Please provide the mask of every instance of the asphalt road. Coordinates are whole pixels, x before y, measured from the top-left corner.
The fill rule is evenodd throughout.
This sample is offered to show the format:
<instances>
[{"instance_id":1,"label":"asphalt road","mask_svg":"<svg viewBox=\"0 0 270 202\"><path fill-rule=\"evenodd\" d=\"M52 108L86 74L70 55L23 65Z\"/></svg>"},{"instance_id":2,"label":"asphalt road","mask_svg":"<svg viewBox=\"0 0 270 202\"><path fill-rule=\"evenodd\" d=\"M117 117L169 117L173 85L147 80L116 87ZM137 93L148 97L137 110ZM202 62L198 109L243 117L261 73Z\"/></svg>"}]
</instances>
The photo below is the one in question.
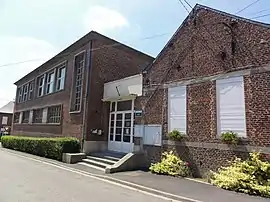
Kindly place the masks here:
<instances>
[{"instance_id":1,"label":"asphalt road","mask_svg":"<svg viewBox=\"0 0 270 202\"><path fill-rule=\"evenodd\" d=\"M133 190L128 189L120 186L108 183L89 177L55 167L28 159L12 154L0 149L0 171L1 175L0 180L0 202L74 202L120 202L164 202L166 200Z\"/></svg>"}]
</instances>

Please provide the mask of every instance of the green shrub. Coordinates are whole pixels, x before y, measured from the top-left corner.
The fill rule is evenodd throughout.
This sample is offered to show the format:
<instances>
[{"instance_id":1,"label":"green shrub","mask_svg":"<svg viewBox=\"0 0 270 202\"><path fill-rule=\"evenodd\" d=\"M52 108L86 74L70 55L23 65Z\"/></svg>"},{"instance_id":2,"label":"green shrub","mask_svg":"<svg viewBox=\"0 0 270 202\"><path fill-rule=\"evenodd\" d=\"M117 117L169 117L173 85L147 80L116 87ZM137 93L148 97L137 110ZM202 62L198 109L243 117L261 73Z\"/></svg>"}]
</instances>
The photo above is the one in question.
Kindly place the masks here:
<instances>
[{"instance_id":1,"label":"green shrub","mask_svg":"<svg viewBox=\"0 0 270 202\"><path fill-rule=\"evenodd\" d=\"M62 154L65 153L76 153L80 151L80 143L78 139L74 138L67 137L61 138L37 138L33 137L11 136L4 136L1 138L2 146L5 148L16 150L40 156L58 160L62 161Z\"/></svg>"},{"instance_id":2,"label":"green shrub","mask_svg":"<svg viewBox=\"0 0 270 202\"><path fill-rule=\"evenodd\" d=\"M221 140L226 143L229 144L237 144L239 142L239 138L237 133L231 131L229 132L225 132L221 134Z\"/></svg>"},{"instance_id":3,"label":"green shrub","mask_svg":"<svg viewBox=\"0 0 270 202\"><path fill-rule=\"evenodd\" d=\"M234 191L246 193L251 195L255 195L267 197L270 197L270 162L265 162L260 159L260 153L251 153L249 159L245 161L240 160L242 159L237 158L232 162L230 166L220 168L217 173L213 172L211 183L221 188Z\"/></svg>"},{"instance_id":4,"label":"green shrub","mask_svg":"<svg viewBox=\"0 0 270 202\"><path fill-rule=\"evenodd\" d=\"M169 133L168 134L169 138L173 140L177 140L180 141L184 138L185 134L177 130L174 130Z\"/></svg>"},{"instance_id":5,"label":"green shrub","mask_svg":"<svg viewBox=\"0 0 270 202\"><path fill-rule=\"evenodd\" d=\"M190 175L190 171L188 163L183 161L178 157L171 151L169 152L165 152L162 154L162 158L161 162L153 164L152 163L149 169L152 173L163 174L163 175L180 176L185 177L189 175Z\"/></svg>"}]
</instances>

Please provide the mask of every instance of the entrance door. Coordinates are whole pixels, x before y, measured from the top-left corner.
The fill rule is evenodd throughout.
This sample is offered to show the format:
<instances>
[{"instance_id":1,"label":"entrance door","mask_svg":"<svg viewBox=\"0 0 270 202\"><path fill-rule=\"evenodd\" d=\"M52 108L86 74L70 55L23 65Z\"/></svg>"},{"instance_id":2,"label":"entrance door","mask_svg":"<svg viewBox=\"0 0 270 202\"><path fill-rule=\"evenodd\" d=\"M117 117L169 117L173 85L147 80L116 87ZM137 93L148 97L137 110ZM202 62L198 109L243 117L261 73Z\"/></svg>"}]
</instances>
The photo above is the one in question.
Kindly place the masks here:
<instances>
[{"instance_id":1,"label":"entrance door","mask_svg":"<svg viewBox=\"0 0 270 202\"><path fill-rule=\"evenodd\" d=\"M108 149L114 151L123 152L125 153L132 152L133 148L133 125L134 127L133 121L134 119L133 110L130 110L126 111L119 111L111 112L110 115L109 134ZM132 100L132 104L133 106L133 102Z\"/></svg>"}]
</instances>

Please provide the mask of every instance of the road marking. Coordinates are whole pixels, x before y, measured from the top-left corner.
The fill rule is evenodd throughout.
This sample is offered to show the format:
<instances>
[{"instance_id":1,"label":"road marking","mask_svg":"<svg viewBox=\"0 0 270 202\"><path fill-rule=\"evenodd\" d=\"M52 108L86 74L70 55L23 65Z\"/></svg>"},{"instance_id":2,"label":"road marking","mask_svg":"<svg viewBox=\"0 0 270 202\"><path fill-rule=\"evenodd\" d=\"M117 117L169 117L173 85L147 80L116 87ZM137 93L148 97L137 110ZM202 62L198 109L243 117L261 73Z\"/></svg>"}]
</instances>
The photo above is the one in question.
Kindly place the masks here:
<instances>
[{"instance_id":1,"label":"road marking","mask_svg":"<svg viewBox=\"0 0 270 202\"><path fill-rule=\"evenodd\" d=\"M96 174L92 174L88 172L83 171L73 168L68 167L57 163L52 163L45 161L40 160L36 158L25 156L14 152L17 152L15 151L9 151L5 149L6 150L1 150L13 155L21 157L30 160L41 163L58 168L64 170L81 175L101 181L118 186L124 188L139 192L148 195L165 200L175 202L184 202L182 200L193 202L204 202L202 201L201 201L182 196L177 195L162 191L137 184L121 180L114 178ZM148 192L149 191L153 191L154 192L172 197L174 197L172 198L167 197L152 193ZM123 184L126 184L144 189L144 190L143 190L125 185ZM178 198L179 200L177 200L173 199L173 198ZM113 181L117 181L118 182L113 182ZM149 190L148 191L143 191L145 190Z\"/></svg>"}]
</instances>

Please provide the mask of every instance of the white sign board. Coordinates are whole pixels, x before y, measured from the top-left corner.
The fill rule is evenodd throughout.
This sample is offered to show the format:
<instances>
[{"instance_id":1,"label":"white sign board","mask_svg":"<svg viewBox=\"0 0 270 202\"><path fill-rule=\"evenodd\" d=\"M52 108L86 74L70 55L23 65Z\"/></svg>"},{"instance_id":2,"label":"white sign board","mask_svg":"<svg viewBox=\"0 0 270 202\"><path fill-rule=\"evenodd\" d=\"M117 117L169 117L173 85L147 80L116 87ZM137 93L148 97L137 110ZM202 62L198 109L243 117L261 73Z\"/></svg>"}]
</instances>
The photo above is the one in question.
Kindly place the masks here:
<instances>
[{"instance_id":1,"label":"white sign board","mask_svg":"<svg viewBox=\"0 0 270 202\"><path fill-rule=\"evenodd\" d=\"M143 144L147 145L151 145L160 146L162 145L162 129L161 125L145 125L144 131Z\"/></svg>"},{"instance_id":2,"label":"white sign board","mask_svg":"<svg viewBox=\"0 0 270 202\"><path fill-rule=\"evenodd\" d=\"M7 116L3 116L2 119L2 125L7 125L8 121L8 117Z\"/></svg>"}]
</instances>

